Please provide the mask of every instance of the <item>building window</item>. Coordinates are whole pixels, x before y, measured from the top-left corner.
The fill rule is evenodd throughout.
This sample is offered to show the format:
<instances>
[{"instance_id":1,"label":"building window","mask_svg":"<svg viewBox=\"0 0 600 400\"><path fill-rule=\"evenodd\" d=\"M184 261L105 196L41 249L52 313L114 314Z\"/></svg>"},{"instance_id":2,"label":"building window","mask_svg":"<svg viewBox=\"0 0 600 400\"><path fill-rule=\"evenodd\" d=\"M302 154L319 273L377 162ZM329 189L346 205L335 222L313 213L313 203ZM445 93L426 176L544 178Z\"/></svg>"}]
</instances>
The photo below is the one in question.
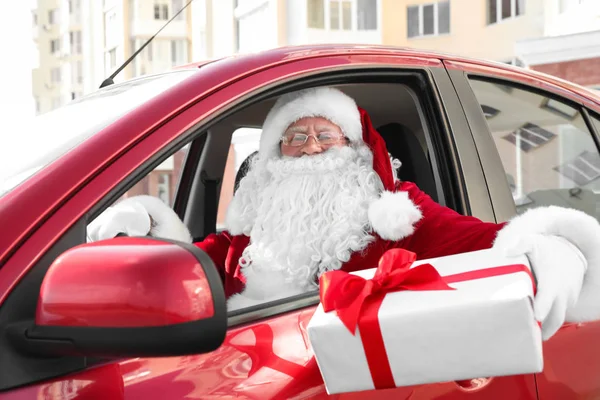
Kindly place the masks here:
<instances>
[{"instance_id":1,"label":"building window","mask_svg":"<svg viewBox=\"0 0 600 400\"><path fill-rule=\"evenodd\" d=\"M61 68L59 67L53 67L55 68L51 68L50 72L51 76L51 82L55 84L59 84L61 81Z\"/></svg>"},{"instance_id":2,"label":"building window","mask_svg":"<svg viewBox=\"0 0 600 400\"><path fill-rule=\"evenodd\" d=\"M62 100L61 96L56 96L52 98L52 109L56 109L61 107L62 105Z\"/></svg>"},{"instance_id":3,"label":"building window","mask_svg":"<svg viewBox=\"0 0 600 400\"><path fill-rule=\"evenodd\" d=\"M115 10L109 10L104 15L104 22L105 28L104 32L105 38L105 47L112 47L117 45L119 40L119 32L120 28L117 23L117 15Z\"/></svg>"},{"instance_id":4,"label":"building window","mask_svg":"<svg viewBox=\"0 0 600 400\"><path fill-rule=\"evenodd\" d=\"M116 49L113 49L109 51L109 64L111 69L115 67L116 67Z\"/></svg>"},{"instance_id":5,"label":"building window","mask_svg":"<svg viewBox=\"0 0 600 400\"><path fill-rule=\"evenodd\" d=\"M377 30L377 0L358 0L357 5L357 30Z\"/></svg>"},{"instance_id":6,"label":"building window","mask_svg":"<svg viewBox=\"0 0 600 400\"><path fill-rule=\"evenodd\" d=\"M76 14L75 15L80 13L81 5L81 0L69 0L68 3L69 13L72 15Z\"/></svg>"},{"instance_id":7,"label":"building window","mask_svg":"<svg viewBox=\"0 0 600 400\"><path fill-rule=\"evenodd\" d=\"M82 50L82 35L81 31L71 31L69 34L70 43L71 49L71 53L74 54L81 54Z\"/></svg>"},{"instance_id":8,"label":"building window","mask_svg":"<svg viewBox=\"0 0 600 400\"><path fill-rule=\"evenodd\" d=\"M307 24L309 28L325 29L324 0L307 0L307 15L308 19Z\"/></svg>"},{"instance_id":9,"label":"building window","mask_svg":"<svg viewBox=\"0 0 600 400\"><path fill-rule=\"evenodd\" d=\"M172 0L171 3L171 9L173 13L174 14L178 12L183 8L184 4L183 5L183 0ZM177 15L176 20L184 20L186 11L184 9L184 11Z\"/></svg>"},{"instance_id":10,"label":"building window","mask_svg":"<svg viewBox=\"0 0 600 400\"><path fill-rule=\"evenodd\" d=\"M116 48L114 48L106 52L105 59L105 73L108 75L113 71L116 66Z\"/></svg>"},{"instance_id":11,"label":"building window","mask_svg":"<svg viewBox=\"0 0 600 400\"><path fill-rule=\"evenodd\" d=\"M77 84L81 84L83 81L83 70L82 61L76 61L71 63L71 76L72 84L76 85Z\"/></svg>"},{"instance_id":12,"label":"building window","mask_svg":"<svg viewBox=\"0 0 600 400\"><path fill-rule=\"evenodd\" d=\"M146 47L146 55L147 61L152 62L153 60L153 43L151 42L149 42Z\"/></svg>"},{"instance_id":13,"label":"building window","mask_svg":"<svg viewBox=\"0 0 600 400\"><path fill-rule=\"evenodd\" d=\"M505 139L517 146L524 152L528 152L537 148L538 148L547 143L557 135L532 123L526 123L518 129L503 137Z\"/></svg>"},{"instance_id":14,"label":"building window","mask_svg":"<svg viewBox=\"0 0 600 400\"><path fill-rule=\"evenodd\" d=\"M328 13L329 21L328 29L332 30L376 30L378 25L377 20L377 0L307 0L307 25L309 28L326 29L325 18ZM352 14L354 9L356 15Z\"/></svg>"},{"instance_id":15,"label":"building window","mask_svg":"<svg viewBox=\"0 0 600 400\"><path fill-rule=\"evenodd\" d=\"M352 5L351 1L345 0L329 0L330 18L330 30L352 30Z\"/></svg>"},{"instance_id":16,"label":"building window","mask_svg":"<svg viewBox=\"0 0 600 400\"><path fill-rule=\"evenodd\" d=\"M178 65L183 64L187 62L187 40L171 40L171 59L172 65Z\"/></svg>"},{"instance_id":17,"label":"building window","mask_svg":"<svg viewBox=\"0 0 600 400\"><path fill-rule=\"evenodd\" d=\"M488 14L487 23L492 24L497 23L505 19L513 18L524 14L525 10L525 0L487 0L487 16Z\"/></svg>"},{"instance_id":18,"label":"building window","mask_svg":"<svg viewBox=\"0 0 600 400\"><path fill-rule=\"evenodd\" d=\"M407 7L407 34L408 38L446 34L450 32L450 1L443 1L435 3L411 6Z\"/></svg>"},{"instance_id":19,"label":"building window","mask_svg":"<svg viewBox=\"0 0 600 400\"><path fill-rule=\"evenodd\" d=\"M497 109L493 107L483 104L481 106L483 112L486 119L489 119L494 117L500 113L500 110Z\"/></svg>"},{"instance_id":20,"label":"building window","mask_svg":"<svg viewBox=\"0 0 600 400\"><path fill-rule=\"evenodd\" d=\"M170 173L160 173L158 179L158 197L166 204L170 206Z\"/></svg>"},{"instance_id":21,"label":"building window","mask_svg":"<svg viewBox=\"0 0 600 400\"><path fill-rule=\"evenodd\" d=\"M50 52L53 54L60 52L60 39L54 39L50 41Z\"/></svg>"},{"instance_id":22,"label":"building window","mask_svg":"<svg viewBox=\"0 0 600 400\"><path fill-rule=\"evenodd\" d=\"M176 65L178 61L177 55L178 51L177 47L177 40L172 40L171 43L171 61L173 65Z\"/></svg>"},{"instance_id":23,"label":"building window","mask_svg":"<svg viewBox=\"0 0 600 400\"><path fill-rule=\"evenodd\" d=\"M48 22L50 25L54 24L58 24L60 21L59 15L59 11L58 9L55 9L48 11Z\"/></svg>"},{"instance_id":24,"label":"building window","mask_svg":"<svg viewBox=\"0 0 600 400\"><path fill-rule=\"evenodd\" d=\"M598 152L592 152L585 150L575 158L555 168L555 170L574 182L579 186L584 186L597 179L600 177L600 156Z\"/></svg>"},{"instance_id":25,"label":"building window","mask_svg":"<svg viewBox=\"0 0 600 400\"><path fill-rule=\"evenodd\" d=\"M155 1L154 8L154 19L157 20L168 20L169 18L169 5L167 4L163 1Z\"/></svg>"}]
</instances>

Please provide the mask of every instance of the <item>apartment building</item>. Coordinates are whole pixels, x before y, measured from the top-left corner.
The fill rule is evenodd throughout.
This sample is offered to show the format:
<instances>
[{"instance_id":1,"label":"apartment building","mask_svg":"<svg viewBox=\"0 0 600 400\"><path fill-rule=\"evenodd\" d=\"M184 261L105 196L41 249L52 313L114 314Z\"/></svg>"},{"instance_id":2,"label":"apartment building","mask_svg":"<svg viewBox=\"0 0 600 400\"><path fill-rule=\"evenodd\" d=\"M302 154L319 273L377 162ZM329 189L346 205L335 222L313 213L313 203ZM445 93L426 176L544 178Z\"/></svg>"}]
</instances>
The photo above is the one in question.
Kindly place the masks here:
<instances>
[{"instance_id":1,"label":"apartment building","mask_svg":"<svg viewBox=\"0 0 600 400\"><path fill-rule=\"evenodd\" d=\"M82 21L81 4L82 0L38 0L36 9L32 10L33 28L33 36L39 53L37 67L32 72L32 89L36 105L36 113L42 113L57 108L82 95L83 91Z\"/></svg>"},{"instance_id":2,"label":"apartment building","mask_svg":"<svg viewBox=\"0 0 600 400\"><path fill-rule=\"evenodd\" d=\"M32 87L38 113L43 113L59 107L82 95L93 91L145 42L153 35L176 13L184 7L186 1L179 0L37 0L37 6L32 12L34 28L33 36L38 48L38 67L32 71ZM190 61L191 47L191 13L184 9L138 57L115 78L116 82L138 76L164 71Z\"/></svg>"}]
</instances>

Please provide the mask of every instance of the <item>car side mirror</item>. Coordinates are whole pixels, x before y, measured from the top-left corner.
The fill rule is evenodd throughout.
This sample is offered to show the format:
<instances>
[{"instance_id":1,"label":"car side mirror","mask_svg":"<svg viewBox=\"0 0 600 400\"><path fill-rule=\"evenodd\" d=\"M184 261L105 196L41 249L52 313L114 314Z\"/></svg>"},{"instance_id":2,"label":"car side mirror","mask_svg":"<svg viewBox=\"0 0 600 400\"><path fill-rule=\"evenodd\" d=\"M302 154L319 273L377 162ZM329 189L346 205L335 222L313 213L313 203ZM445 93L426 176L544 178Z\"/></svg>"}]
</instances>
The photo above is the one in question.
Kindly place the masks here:
<instances>
[{"instance_id":1,"label":"car side mirror","mask_svg":"<svg viewBox=\"0 0 600 400\"><path fill-rule=\"evenodd\" d=\"M227 327L226 299L220 277L210 257L200 249L191 244L150 238L119 237L78 246L68 250L58 257L50 267L42 283L34 322L20 324L11 330L11 336L20 349L36 355L68 355L132 357L171 356L204 353L217 349L225 338Z\"/></svg>"}]
</instances>

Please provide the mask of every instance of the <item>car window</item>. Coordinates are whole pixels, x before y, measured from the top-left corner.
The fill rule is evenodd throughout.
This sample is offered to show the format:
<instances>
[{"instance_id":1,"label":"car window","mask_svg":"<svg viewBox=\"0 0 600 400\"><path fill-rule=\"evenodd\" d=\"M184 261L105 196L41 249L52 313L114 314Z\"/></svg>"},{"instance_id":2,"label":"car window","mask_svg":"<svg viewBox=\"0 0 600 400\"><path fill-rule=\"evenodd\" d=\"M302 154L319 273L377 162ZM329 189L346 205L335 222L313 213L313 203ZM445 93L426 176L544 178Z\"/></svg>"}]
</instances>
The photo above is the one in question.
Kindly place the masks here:
<instances>
[{"instance_id":1,"label":"car window","mask_svg":"<svg viewBox=\"0 0 600 400\"><path fill-rule=\"evenodd\" d=\"M471 78L470 83L483 111L502 162L518 213L533 207L554 205L578 209L596 217L600 215L596 205L598 193L600 193L600 156L592 136L579 109L563 101L512 85L501 82Z\"/></svg>"},{"instance_id":2,"label":"car window","mask_svg":"<svg viewBox=\"0 0 600 400\"><path fill-rule=\"evenodd\" d=\"M219 199L217 219L217 231L223 231L225 228L225 218L228 206L233 196L237 182L243 177L246 165L245 161L258 151L261 131L261 129L251 128L239 128L233 133L226 164ZM239 170L244 167L243 171Z\"/></svg>"},{"instance_id":3,"label":"car window","mask_svg":"<svg viewBox=\"0 0 600 400\"><path fill-rule=\"evenodd\" d=\"M176 192L184 165L189 146L189 144L169 157L127 191L122 198L125 198L140 195L149 195L160 198L166 204L171 207L173 206L175 199Z\"/></svg>"},{"instance_id":4,"label":"car window","mask_svg":"<svg viewBox=\"0 0 600 400\"><path fill-rule=\"evenodd\" d=\"M196 70L182 70L179 71L139 78L106 87L55 110L38 116L29 121L25 121L13 135L3 135L0 141L0 196L20 184L38 171L118 119L118 118L194 74Z\"/></svg>"}]
</instances>

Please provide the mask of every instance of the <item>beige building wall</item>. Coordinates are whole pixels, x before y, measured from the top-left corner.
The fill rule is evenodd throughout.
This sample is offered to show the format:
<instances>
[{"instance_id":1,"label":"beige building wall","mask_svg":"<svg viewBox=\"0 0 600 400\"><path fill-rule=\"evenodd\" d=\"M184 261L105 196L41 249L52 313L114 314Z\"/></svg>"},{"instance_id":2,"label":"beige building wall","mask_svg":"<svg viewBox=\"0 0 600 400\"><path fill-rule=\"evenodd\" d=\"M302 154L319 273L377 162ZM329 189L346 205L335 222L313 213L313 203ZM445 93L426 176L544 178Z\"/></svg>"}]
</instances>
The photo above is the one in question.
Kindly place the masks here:
<instances>
[{"instance_id":1,"label":"beige building wall","mask_svg":"<svg viewBox=\"0 0 600 400\"><path fill-rule=\"evenodd\" d=\"M407 38L407 7L422 4L431 4L435 2L431 0L381 0L382 8L382 44L437 51L477 58L489 59L499 61L510 61L514 56L514 45L517 40L538 37L543 34L543 6L544 0L525 0L525 13L520 16L504 20L491 25L487 25L487 4L489 0L450 0L450 33L437 36Z\"/></svg>"}]
</instances>

